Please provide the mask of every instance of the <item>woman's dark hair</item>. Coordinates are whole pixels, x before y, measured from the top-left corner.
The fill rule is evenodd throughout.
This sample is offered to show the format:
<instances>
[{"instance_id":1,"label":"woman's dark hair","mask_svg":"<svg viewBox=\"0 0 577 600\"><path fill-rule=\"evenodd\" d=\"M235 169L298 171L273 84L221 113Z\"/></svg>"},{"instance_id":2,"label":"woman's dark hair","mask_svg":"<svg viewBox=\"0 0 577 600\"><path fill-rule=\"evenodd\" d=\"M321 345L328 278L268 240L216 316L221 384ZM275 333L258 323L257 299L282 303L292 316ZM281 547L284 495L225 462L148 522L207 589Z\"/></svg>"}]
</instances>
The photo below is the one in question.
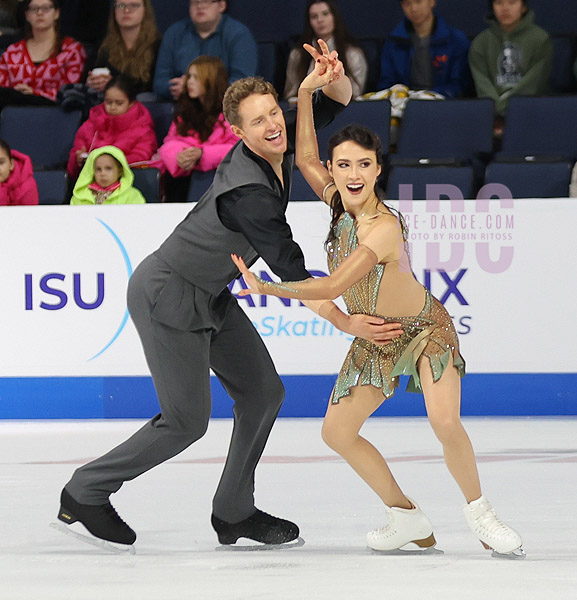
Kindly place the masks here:
<instances>
[{"instance_id":1,"label":"woman's dark hair","mask_svg":"<svg viewBox=\"0 0 577 600\"><path fill-rule=\"evenodd\" d=\"M375 153L377 164L382 167L383 163L383 156L381 140L376 134L369 129L359 124L351 124L340 130L331 137L328 142L328 157L332 163L333 157L334 149L341 144L348 141L353 142L365 149ZM325 242L325 247L335 240L335 227L339 219L345 211L340 194L337 190L333 195L330 202L331 212L331 222L328 236ZM379 199L383 196L382 191L376 182L375 184L375 193Z\"/></svg>"},{"instance_id":2,"label":"woman's dark hair","mask_svg":"<svg viewBox=\"0 0 577 600\"><path fill-rule=\"evenodd\" d=\"M51 56L57 55L60 51L62 43L62 38L59 27L60 19L56 20L54 25L55 35L55 42ZM24 39L30 39L33 35L32 28L27 19L25 19L24 26ZM22 7L23 14L25 15L32 1L33 0L24 0ZM50 0L55 10L61 11L61 5L60 0Z\"/></svg>"},{"instance_id":3,"label":"woman's dark hair","mask_svg":"<svg viewBox=\"0 0 577 600\"><path fill-rule=\"evenodd\" d=\"M4 151L8 156L8 157L12 159L11 149L8 143L2 139L0 137L0 149Z\"/></svg>"},{"instance_id":4,"label":"woman's dark hair","mask_svg":"<svg viewBox=\"0 0 577 600\"><path fill-rule=\"evenodd\" d=\"M496 19L494 12L493 5L495 0L488 0L488 8L489 10L488 14L486 18L493 20L497 20ZM521 0L525 7L529 8L528 4L528 0Z\"/></svg>"},{"instance_id":5,"label":"woman's dark hair","mask_svg":"<svg viewBox=\"0 0 577 600\"><path fill-rule=\"evenodd\" d=\"M136 100L137 92L135 81L130 77L120 74L119 74L108 82L105 87L105 91L111 88L117 88L127 95L130 103L134 102Z\"/></svg>"},{"instance_id":6,"label":"woman's dark hair","mask_svg":"<svg viewBox=\"0 0 577 600\"><path fill-rule=\"evenodd\" d=\"M303 28L303 32L297 44L298 58L297 67L298 81L302 81L306 77L311 61L311 56L303 47L304 43L310 44L312 41L316 47L316 37L310 22L310 8L315 4L325 3L334 17L334 29L333 36L336 50L347 74L351 77L348 66L346 56L346 50L348 46L355 45L355 41L347 30L339 9L335 0L308 0L306 8Z\"/></svg>"},{"instance_id":7,"label":"woman's dark hair","mask_svg":"<svg viewBox=\"0 0 577 600\"><path fill-rule=\"evenodd\" d=\"M174 120L178 134L184 136L190 135L190 131L195 131L202 142L206 141L212 133L219 116L223 111L223 99L228 86L228 77L224 63L217 57L202 55L191 62L187 69L183 89L176 104ZM189 97L187 87L191 66L196 66L197 76L205 91L203 99Z\"/></svg>"}]
</instances>

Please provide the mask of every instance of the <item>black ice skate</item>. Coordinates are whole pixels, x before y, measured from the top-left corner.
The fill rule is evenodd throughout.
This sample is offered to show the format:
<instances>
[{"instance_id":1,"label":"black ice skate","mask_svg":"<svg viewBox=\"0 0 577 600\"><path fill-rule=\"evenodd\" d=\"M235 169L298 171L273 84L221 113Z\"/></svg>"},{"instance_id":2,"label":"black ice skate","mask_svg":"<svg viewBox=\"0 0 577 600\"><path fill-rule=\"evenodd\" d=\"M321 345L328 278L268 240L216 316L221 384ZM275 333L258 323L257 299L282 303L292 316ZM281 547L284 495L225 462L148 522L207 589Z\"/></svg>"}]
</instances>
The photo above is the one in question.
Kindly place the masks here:
<instances>
[{"instance_id":1,"label":"black ice skate","mask_svg":"<svg viewBox=\"0 0 577 600\"><path fill-rule=\"evenodd\" d=\"M212 525L217 534L219 542L224 545L216 549L245 550L255 550L274 549L298 547L304 545L304 540L299 537L299 529L297 525L289 521L275 517L257 509L251 516L237 523L228 523L218 518L213 514L211 518ZM259 545L246 545L232 546L240 537L259 542Z\"/></svg>"},{"instance_id":2,"label":"black ice skate","mask_svg":"<svg viewBox=\"0 0 577 600\"><path fill-rule=\"evenodd\" d=\"M136 534L118 515L110 502L102 505L91 505L81 504L74 500L64 488L61 495L61 504L57 519L63 523L52 523L51 526L82 541L116 553L129 553L134 554L134 549L132 545L136 539ZM70 528L71 524L79 522L95 537L90 537ZM118 547L112 544L121 544Z\"/></svg>"}]
</instances>

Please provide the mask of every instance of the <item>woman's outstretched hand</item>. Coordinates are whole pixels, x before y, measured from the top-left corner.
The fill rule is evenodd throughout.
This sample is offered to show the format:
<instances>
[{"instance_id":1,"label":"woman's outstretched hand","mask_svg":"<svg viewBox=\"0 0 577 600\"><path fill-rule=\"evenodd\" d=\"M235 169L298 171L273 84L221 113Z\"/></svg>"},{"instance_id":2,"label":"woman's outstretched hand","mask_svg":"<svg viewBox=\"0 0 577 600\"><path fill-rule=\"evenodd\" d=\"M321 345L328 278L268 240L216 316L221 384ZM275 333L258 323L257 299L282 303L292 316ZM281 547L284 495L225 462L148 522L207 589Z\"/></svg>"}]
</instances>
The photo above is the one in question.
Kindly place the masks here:
<instances>
[{"instance_id":1,"label":"woman's outstretched hand","mask_svg":"<svg viewBox=\"0 0 577 600\"><path fill-rule=\"evenodd\" d=\"M244 296L252 294L260 294L264 293L260 289L256 276L247 267L243 259L235 254L231 254L232 261L234 262L243 277L248 288L242 290L237 294L240 296Z\"/></svg>"},{"instance_id":2,"label":"woman's outstretched hand","mask_svg":"<svg viewBox=\"0 0 577 600\"><path fill-rule=\"evenodd\" d=\"M307 90L312 91L318 88L323 87L337 80L344 73L344 69L336 51L330 52L325 40L319 39L318 42L321 52L308 43L303 45L304 49L309 53L315 62L314 70L304 79L300 86L300 90Z\"/></svg>"}]
</instances>

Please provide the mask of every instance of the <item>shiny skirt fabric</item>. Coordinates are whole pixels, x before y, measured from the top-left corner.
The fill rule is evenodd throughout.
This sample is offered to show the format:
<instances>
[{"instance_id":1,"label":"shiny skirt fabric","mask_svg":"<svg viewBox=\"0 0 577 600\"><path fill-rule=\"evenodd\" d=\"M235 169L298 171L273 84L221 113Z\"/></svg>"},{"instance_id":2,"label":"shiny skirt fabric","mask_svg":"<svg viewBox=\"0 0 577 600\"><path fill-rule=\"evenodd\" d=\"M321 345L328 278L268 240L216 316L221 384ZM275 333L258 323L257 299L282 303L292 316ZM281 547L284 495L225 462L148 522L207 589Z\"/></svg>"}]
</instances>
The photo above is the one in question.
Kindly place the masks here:
<instances>
[{"instance_id":1,"label":"shiny skirt fabric","mask_svg":"<svg viewBox=\"0 0 577 600\"><path fill-rule=\"evenodd\" d=\"M400 322L405 333L382 347L360 338L354 339L338 376L331 402L336 405L342 397L348 396L352 387L359 385L371 385L382 390L385 399L391 397L399 383L399 375L408 375L407 392L422 392L417 365L418 360L423 356L429 360L434 381L438 381L451 361L462 377L465 373L465 363L459 351L458 337L451 318L442 304L427 291L425 305L420 314L413 317L383 317L387 322Z\"/></svg>"}]
</instances>

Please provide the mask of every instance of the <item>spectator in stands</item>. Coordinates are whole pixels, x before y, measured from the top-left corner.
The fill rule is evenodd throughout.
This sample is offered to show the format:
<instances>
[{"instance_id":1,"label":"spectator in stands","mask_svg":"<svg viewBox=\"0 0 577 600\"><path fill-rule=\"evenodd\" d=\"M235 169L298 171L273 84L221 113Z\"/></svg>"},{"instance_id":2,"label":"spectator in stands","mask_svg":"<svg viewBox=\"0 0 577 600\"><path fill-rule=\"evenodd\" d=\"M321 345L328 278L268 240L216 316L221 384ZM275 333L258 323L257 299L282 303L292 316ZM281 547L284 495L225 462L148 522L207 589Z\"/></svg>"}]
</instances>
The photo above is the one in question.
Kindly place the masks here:
<instances>
[{"instance_id":1,"label":"spectator in stands","mask_svg":"<svg viewBox=\"0 0 577 600\"><path fill-rule=\"evenodd\" d=\"M134 177L123 152L115 146L104 146L90 153L76 183L70 205L126 204L144 204L145 200L140 191L133 187Z\"/></svg>"},{"instance_id":2,"label":"spectator in stands","mask_svg":"<svg viewBox=\"0 0 577 600\"><path fill-rule=\"evenodd\" d=\"M10 104L54 104L60 87L66 84L78 82L81 78L86 57L82 44L69 37L61 38L58 28L60 13L58 0L24 0L23 7L26 19L25 39L10 45L0 57L0 107Z\"/></svg>"},{"instance_id":3,"label":"spectator in stands","mask_svg":"<svg viewBox=\"0 0 577 600\"><path fill-rule=\"evenodd\" d=\"M0 40L0 48L5 48L8 44L4 43L4 38L18 35L17 39L20 37L17 16L17 0L0 0L0 36L3 36Z\"/></svg>"},{"instance_id":4,"label":"spectator in stands","mask_svg":"<svg viewBox=\"0 0 577 600\"><path fill-rule=\"evenodd\" d=\"M173 178L189 177L193 171L210 171L216 169L224 157L239 139L232 132L222 112L222 103L228 84L226 69L220 59L209 56L202 56L192 61L187 71L184 89L177 102L174 120L159 152L164 167ZM186 186L173 186L173 190L179 197L174 197L167 179L167 199L171 201L186 201L185 192L188 187L188 180Z\"/></svg>"},{"instance_id":5,"label":"spectator in stands","mask_svg":"<svg viewBox=\"0 0 577 600\"><path fill-rule=\"evenodd\" d=\"M33 176L33 171L31 159L26 155L15 150L11 150L9 146L4 140L0 139L0 206L17 205L38 205L38 192L36 183Z\"/></svg>"},{"instance_id":6,"label":"spectator in stands","mask_svg":"<svg viewBox=\"0 0 577 600\"><path fill-rule=\"evenodd\" d=\"M177 99L183 91L186 70L191 61L201 55L210 55L220 58L224 63L231 82L243 77L255 75L257 67L257 48L253 36L247 27L224 13L227 7L227 2L223 0L190 0L190 17L174 24L166 31L159 52L154 81L154 90L158 97L164 99Z\"/></svg>"},{"instance_id":7,"label":"spectator in stands","mask_svg":"<svg viewBox=\"0 0 577 600\"><path fill-rule=\"evenodd\" d=\"M491 97L495 102L497 115L502 117L505 113L508 100L513 95L547 95L553 56L552 42L547 32L535 25L533 11L528 8L527 0L490 0L489 28L480 33L472 42L469 56L469 60L478 97Z\"/></svg>"},{"instance_id":8,"label":"spectator in stands","mask_svg":"<svg viewBox=\"0 0 577 600\"><path fill-rule=\"evenodd\" d=\"M397 84L401 84L412 90L429 90L446 97L456 97L464 94L470 84L470 75L467 58L469 42L465 34L449 25L434 9L437 0L399 0L405 17L392 31L382 49L380 78L377 86L379 90L387 89Z\"/></svg>"},{"instance_id":9,"label":"spectator in stands","mask_svg":"<svg viewBox=\"0 0 577 600\"><path fill-rule=\"evenodd\" d=\"M160 38L157 28L153 9L150 0L127 0L123 2L115 2L110 17L107 35L99 49L94 65L98 70L89 72L86 82L89 87L98 92L102 92L113 77L122 74L133 79L137 93L152 92L155 67L160 43ZM108 69L108 73L101 72L103 68Z\"/></svg>"},{"instance_id":10,"label":"spectator in stands","mask_svg":"<svg viewBox=\"0 0 577 600\"><path fill-rule=\"evenodd\" d=\"M108 83L105 91L104 102L91 109L88 118L78 129L69 157L67 172L72 179L77 177L87 157L93 149L105 146L116 146L122 150L130 164L145 163L150 160L157 148L157 141L152 118L147 108L137 100L133 80L120 75Z\"/></svg>"},{"instance_id":11,"label":"spectator in stands","mask_svg":"<svg viewBox=\"0 0 577 600\"><path fill-rule=\"evenodd\" d=\"M303 47L303 43L309 43L318 48L317 39L323 39L331 51L336 50L353 87L353 97L359 97L364 91L368 68L366 59L363 50L355 44L354 40L347 30L335 0L309 0L306 8L303 33L296 47L292 49L288 60L284 98L292 103L296 102L298 88L302 80L313 70L314 64L309 53Z\"/></svg>"}]
</instances>

